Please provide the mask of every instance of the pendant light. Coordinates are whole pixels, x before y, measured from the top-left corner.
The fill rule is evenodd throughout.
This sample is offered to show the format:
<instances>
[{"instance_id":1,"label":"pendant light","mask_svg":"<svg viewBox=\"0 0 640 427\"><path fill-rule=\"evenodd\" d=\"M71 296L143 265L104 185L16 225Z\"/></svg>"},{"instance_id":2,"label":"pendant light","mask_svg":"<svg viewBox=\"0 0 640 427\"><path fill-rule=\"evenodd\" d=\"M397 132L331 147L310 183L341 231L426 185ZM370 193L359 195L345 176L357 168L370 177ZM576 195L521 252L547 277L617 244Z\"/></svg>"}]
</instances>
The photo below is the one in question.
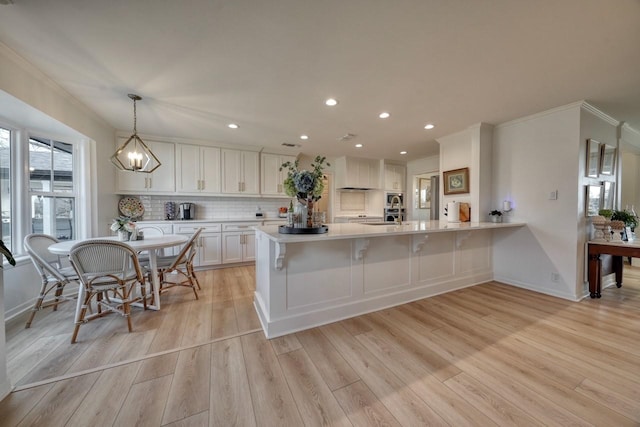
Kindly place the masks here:
<instances>
[{"instance_id":1,"label":"pendant light","mask_svg":"<svg viewBox=\"0 0 640 427\"><path fill-rule=\"evenodd\" d=\"M116 152L111 157L111 162L120 170L146 173L150 173L156 170L162 164L159 160L137 134L136 121L137 123L136 108L136 101L143 99L135 94L128 94L128 97L133 100L134 122L133 133L122 146L118 148Z\"/></svg>"}]
</instances>

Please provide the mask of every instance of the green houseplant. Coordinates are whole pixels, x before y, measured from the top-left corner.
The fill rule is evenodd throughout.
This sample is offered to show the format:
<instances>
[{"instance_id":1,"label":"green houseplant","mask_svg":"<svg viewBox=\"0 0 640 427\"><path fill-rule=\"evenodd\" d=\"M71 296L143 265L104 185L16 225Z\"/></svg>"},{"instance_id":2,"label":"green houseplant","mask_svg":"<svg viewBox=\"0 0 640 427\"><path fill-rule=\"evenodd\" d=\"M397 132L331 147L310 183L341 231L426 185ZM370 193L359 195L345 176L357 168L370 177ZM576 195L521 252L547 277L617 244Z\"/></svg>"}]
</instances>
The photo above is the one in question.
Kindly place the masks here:
<instances>
[{"instance_id":1,"label":"green houseplant","mask_svg":"<svg viewBox=\"0 0 640 427\"><path fill-rule=\"evenodd\" d=\"M611 216L611 221L620 221L624 222L626 227L630 227L633 232L638 223L638 218L633 214L625 209L626 210L614 210Z\"/></svg>"}]
</instances>

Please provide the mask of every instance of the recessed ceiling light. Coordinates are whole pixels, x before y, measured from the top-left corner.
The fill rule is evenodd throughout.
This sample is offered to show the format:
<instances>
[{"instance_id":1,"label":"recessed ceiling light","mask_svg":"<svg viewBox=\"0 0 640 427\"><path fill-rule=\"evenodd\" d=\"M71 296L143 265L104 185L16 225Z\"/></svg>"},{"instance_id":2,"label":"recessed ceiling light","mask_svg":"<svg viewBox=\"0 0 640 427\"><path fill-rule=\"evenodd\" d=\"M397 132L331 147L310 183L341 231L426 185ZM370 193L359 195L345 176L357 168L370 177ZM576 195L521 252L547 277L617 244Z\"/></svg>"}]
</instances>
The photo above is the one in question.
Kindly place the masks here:
<instances>
[{"instance_id":1,"label":"recessed ceiling light","mask_svg":"<svg viewBox=\"0 0 640 427\"><path fill-rule=\"evenodd\" d=\"M308 135L301 135L300 138L302 140L307 140L309 139Z\"/></svg>"},{"instance_id":2,"label":"recessed ceiling light","mask_svg":"<svg viewBox=\"0 0 640 427\"><path fill-rule=\"evenodd\" d=\"M432 124L426 124L424 128L428 130L432 129L436 126Z\"/></svg>"},{"instance_id":3,"label":"recessed ceiling light","mask_svg":"<svg viewBox=\"0 0 640 427\"><path fill-rule=\"evenodd\" d=\"M325 101L325 105L330 106L334 106L338 104L338 102L337 100L333 98L330 98Z\"/></svg>"},{"instance_id":4,"label":"recessed ceiling light","mask_svg":"<svg viewBox=\"0 0 640 427\"><path fill-rule=\"evenodd\" d=\"M401 151L400 154L403 155L407 154L407 151Z\"/></svg>"},{"instance_id":5,"label":"recessed ceiling light","mask_svg":"<svg viewBox=\"0 0 640 427\"><path fill-rule=\"evenodd\" d=\"M227 125L229 128L234 129L238 129L239 127L240 126L234 123L231 123Z\"/></svg>"},{"instance_id":6,"label":"recessed ceiling light","mask_svg":"<svg viewBox=\"0 0 640 427\"><path fill-rule=\"evenodd\" d=\"M390 113L386 112L383 112L379 114L379 118L384 119L388 118L389 116L390 118Z\"/></svg>"},{"instance_id":7,"label":"recessed ceiling light","mask_svg":"<svg viewBox=\"0 0 640 427\"><path fill-rule=\"evenodd\" d=\"M363 146L364 145L359 143L354 145L356 146L354 147L358 148L362 148Z\"/></svg>"}]
</instances>

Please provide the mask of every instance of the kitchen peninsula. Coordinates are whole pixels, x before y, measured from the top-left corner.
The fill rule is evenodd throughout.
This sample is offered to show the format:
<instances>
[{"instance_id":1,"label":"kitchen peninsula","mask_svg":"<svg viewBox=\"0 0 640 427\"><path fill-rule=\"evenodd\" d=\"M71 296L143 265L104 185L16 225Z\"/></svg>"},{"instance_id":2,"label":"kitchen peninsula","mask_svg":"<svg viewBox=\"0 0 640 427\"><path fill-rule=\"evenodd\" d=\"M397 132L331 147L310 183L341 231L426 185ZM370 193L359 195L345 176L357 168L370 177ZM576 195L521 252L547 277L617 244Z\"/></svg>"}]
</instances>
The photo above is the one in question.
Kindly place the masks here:
<instances>
[{"instance_id":1,"label":"kitchen peninsula","mask_svg":"<svg viewBox=\"0 0 640 427\"><path fill-rule=\"evenodd\" d=\"M423 298L485 282L493 278L492 257L492 244L494 233L507 233L526 224L520 223L452 223L437 221L414 221L401 224L363 224L357 223L329 224L329 232L321 235L279 235L277 226L254 227L256 231L256 288L254 303L267 339Z\"/></svg>"}]
</instances>

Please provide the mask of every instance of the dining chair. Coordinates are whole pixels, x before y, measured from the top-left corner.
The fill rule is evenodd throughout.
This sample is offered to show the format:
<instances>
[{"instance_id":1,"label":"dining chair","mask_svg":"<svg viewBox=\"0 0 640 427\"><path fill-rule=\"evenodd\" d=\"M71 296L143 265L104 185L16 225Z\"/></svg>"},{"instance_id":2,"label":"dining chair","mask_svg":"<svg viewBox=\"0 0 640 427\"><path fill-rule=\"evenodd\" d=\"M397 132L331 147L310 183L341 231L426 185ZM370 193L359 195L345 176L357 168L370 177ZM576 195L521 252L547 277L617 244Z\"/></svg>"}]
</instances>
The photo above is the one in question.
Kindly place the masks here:
<instances>
[{"instance_id":1,"label":"dining chair","mask_svg":"<svg viewBox=\"0 0 640 427\"><path fill-rule=\"evenodd\" d=\"M152 237L164 236L164 231L159 227L151 225L145 225L141 226L136 226L136 233L143 232L145 238ZM140 264L146 267L149 261L149 257L147 251L142 251L138 253L138 257ZM159 250L161 256L164 255L164 248Z\"/></svg>"},{"instance_id":2,"label":"dining chair","mask_svg":"<svg viewBox=\"0 0 640 427\"><path fill-rule=\"evenodd\" d=\"M140 298L132 297L135 286L139 284L143 306L146 311L146 293L145 278L135 251L125 243L111 240L90 240L76 244L72 247L69 255L71 263L76 271L82 285L84 294L80 311L76 321L71 343L75 343L81 325L89 321L103 316L112 312L118 313L126 318L129 332L133 331L130 313L130 304ZM94 298L97 306L97 312L90 315L86 315L91 303Z\"/></svg>"},{"instance_id":3,"label":"dining chair","mask_svg":"<svg viewBox=\"0 0 640 427\"><path fill-rule=\"evenodd\" d=\"M30 328L36 313L36 312L48 307L53 306L53 310L57 311L58 304L73 298L64 297L63 293L65 285L78 280L78 276L72 266L63 264L63 258L50 252L47 248L51 245L60 241L54 237L46 234L32 233L24 237L24 246L33 263L35 268L41 277L42 282L38 296L27 321L25 328ZM55 290L54 295L52 300L44 302L45 296Z\"/></svg>"},{"instance_id":4,"label":"dining chair","mask_svg":"<svg viewBox=\"0 0 640 427\"><path fill-rule=\"evenodd\" d=\"M161 293L175 286L179 286L188 287L192 289L196 298L199 299L196 288L201 289L194 270L193 264L196 253L196 241L204 228L198 228L176 256L158 257L157 262Z\"/></svg>"}]
</instances>

